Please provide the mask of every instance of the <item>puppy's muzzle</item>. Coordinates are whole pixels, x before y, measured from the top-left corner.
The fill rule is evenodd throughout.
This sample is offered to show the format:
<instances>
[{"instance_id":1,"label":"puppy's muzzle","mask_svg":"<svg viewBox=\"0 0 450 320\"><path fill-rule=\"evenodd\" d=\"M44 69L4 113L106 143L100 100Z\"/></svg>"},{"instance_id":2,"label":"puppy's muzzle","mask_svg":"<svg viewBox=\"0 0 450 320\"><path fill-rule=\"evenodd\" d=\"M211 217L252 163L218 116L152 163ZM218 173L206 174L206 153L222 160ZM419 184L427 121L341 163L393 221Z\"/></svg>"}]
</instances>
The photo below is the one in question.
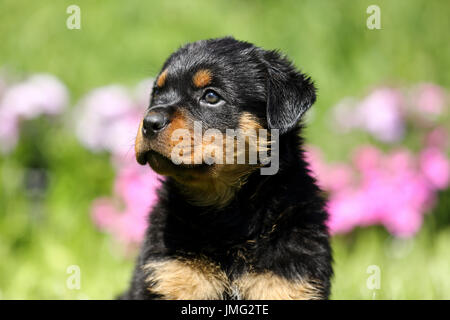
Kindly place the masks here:
<instances>
[{"instance_id":1,"label":"puppy's muzzle","mask_svg":"<svg viewBox=\"0 0 450 320\"><path fill-rule=\"evenodd\" d=\"M164 142L168 139L164 133L166 128L170 126L171 120L172 109L166 106L156 106L149 110L140 124L137 135L135 145L135 151L137 162L143 165L147 163L147 157L150 151L155 151L167 157L171 153L166 149L168 145Z\"/></svg>"}]
</instances>

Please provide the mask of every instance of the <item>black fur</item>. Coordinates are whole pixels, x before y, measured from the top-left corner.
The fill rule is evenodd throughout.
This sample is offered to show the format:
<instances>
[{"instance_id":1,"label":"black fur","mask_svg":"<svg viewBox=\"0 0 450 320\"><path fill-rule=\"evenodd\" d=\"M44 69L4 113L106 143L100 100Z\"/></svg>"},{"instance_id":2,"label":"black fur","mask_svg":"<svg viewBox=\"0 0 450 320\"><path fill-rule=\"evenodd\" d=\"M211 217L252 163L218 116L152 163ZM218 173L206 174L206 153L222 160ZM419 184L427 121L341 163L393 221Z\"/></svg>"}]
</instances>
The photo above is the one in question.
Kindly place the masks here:
<instances>
[{"instance_id":1,"label":"black fur","mask_svg":"<svg viewBox=\"0 0 450 320\"><path fill-rule=\"evenodd\" d=\"M202 255L216 262L232 281L251 269L255 272L270 271L289 280L301 278L313 279L319 284L321 297L328 298L330 291L331 266L332 258L326 221L325 202L314 180L310 175L303 155L299 121L302 114L315 102L315 89L310 79L297 71L287 59L275 51L266 51L251 44L228 38L205 40L186 45L170 56L162 69L170 68L166 85L153 91L150 106L170 103L187 109L194 118L202 120L204 126L221 129L237 127L239 116L243 111L250 112L263 121L266 127L280 129L280 168L277 174L265 177L257 170L250 174L246 183L226 206L219 208L215 206L195 206L185 198L178 181L168 176L159 191L159 201L150 215L150 224L138 259L130 288L121 298L128 299L150 299L159 297L147 291L146 272L141 267L151 260L184 257L188 259ZM215 76L211 85L227 102L220 108L198 108L198 100L203 91L194 89L188 85L192 72L201 68L209 68Z\"/></svg>"}]
</instances>

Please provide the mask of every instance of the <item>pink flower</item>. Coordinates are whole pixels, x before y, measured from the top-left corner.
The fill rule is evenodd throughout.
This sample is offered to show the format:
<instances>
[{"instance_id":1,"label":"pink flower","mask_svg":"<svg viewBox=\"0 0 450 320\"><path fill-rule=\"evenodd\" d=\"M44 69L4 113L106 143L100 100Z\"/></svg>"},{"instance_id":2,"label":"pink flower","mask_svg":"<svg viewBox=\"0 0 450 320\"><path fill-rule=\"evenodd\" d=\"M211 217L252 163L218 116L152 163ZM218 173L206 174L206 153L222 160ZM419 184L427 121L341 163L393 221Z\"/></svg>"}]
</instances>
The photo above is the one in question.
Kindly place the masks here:
<instances>
[{"instance_id":1,"label":"pink flower","mask_svg":"<svg viewBox=\"0 0 450 320\"><path fill-rule=\"evenodd\" d=\"M390 143L398 141L403 138L405 129L403 109L404 101L404 97L398 90L389 88L379 88L370 93L369 95L359 102L352 98L345 98L333 108L333 118L337 124L339 129L346 131L356 128L362 129L366 131L382 142L386 142Z\"/></svg>"},{"instance_id":2,"label":"pink flower","mask_svg":"<svg viewBox=\"0 0 450 320\"><path fill-rule=\"evenodd\" d=\"M66 88L56 77L45 74L38 74L31 77L24 82L12 86L8 88L4 87L0 88L2 94L0 102L0 152L6 153L12 150L15 146L19 139L20 119L32 119L42 114L55 115L62 113L68 102L68 92Z\"/></svg>"},{"instance_id":3,"label":"pink flower","mask_svg":"<svg viewBox=\"0 0 450 320\"><path fill-rule=\"evenodd\" d=\"M351 169L348 165L344 164L329 165L324 162L323 157L319 149L315 148L311 146L307 146L305 154L305 157L311 171L312 176L316 179L319 185L322 189L329 190L339 190L348 186L353 183L353 173Z\"/></svg>"},{"instance_id":4,"label":"pink flower","mask_svg":"<svg viewBox=\"0 0 450 320\"><path fill-rule=\"evenodd\" d=\"M422 223L423 216L432 206L434 199L434 192L429 183L419 169L417 161L409 151L404 149L397 150L390 154L384 155L375 148L368 146L358 150L354 158L355 168L359 169L359 182L345 185L341 188L331 189L328 206L330 217L328 225L332 233L338 233L347 232L358 226L365 226L382 224L393 234L400 237L408 237L414 235L419 229ZM437 159L441 167L441 159ZM434 159L439 158L434 155Z\"/></svg>"},{"instance_id":5,"label":"pink flower","mask_svg":"<svg viewBox=\"0 0 450 320\"><path fill-rule=\"evenodd\" d=\"M436 127L428 133L425 137L424 142L425 146L430 147L435 147L441 150L446 150L449 146L448 131L449 130L443 127Z\"/></svg>"},{"instance_id":6,"label":"pink flower","mask_svg":"<svg viewBox=\"0 0 450 320\"><path fill-rule=\"evenodd\" d=\"M332 233L347 232L356 227L378 224L384 225L392 234L402 237L413 236L420 228L424 216L434 205L437 190L448 188L450 184L450 162L445 153L449 147L448 130L429 121L431 116L439 115L446 111L447 96L443 89L432 84L424 84L417 87L411 96L404 96L402 92L389 88L378 88L357 104L350 98L345 99L334 108L334 120L341 128L348 129L359 128L364 129L380 141L390 143L398 141L405 135L405 120L414 119L412 111L420 111L420 115L425 115L429 118L417 118L426 122L414 121L412 125L421 125L421 129L431 127L431 131L421 138L425 148L418 156L414 155L407 149L398 149L384 154L378 149L372 146L363 146L358 148L351 165L327 164L317 149L307 153L310 158L311 168L316 174L320 186L329 192L329 226ZM407 108L406 98L412 101L411 105L417 109Z\"/></svg>"},{"instance_id":7,"label":"pink flower","mask_svg":"<svg viewBox=\"0 0 450 320\"><path fill-rule=\"evenodd\" d=\"M48 114L52 115L59 114L64 110L68 102L68 92L66 88L56 77L45 74L39 74L31 77L24 82L8 88L4 94L0 103L0 109L4 110L8 114L27 119L33 118L41 114Z\"/></svg>"},{"instance_id":8,"label":"pink flower","mask_svg":"<svg viewBox=\"0 0 450 320\"><path fill-rule=\"evenodd\" d=\"M374 91L364 99L360 103L356 110L359 121L359 126L367 131L382 142L395 142L400 140L404 134L404 121L402 111L403 97L397 90L388 88L381 88Z\"/></svg>"},{"instance_id":9,"label":"pink flower","mask_svg":"<svg viewBox=\"0 0 450 320\"><path fill-rule=\"evenodd\" d=\"M406 237L414 235L419 229L423 220L423 216L431 207L434 201L434 192L423 176L418 168L417 160L408 151L401 151L385 157L385 166L387 169L385 178L390 187L386 188L385 200L386 210L381 217L381 221L391 233L397 236Z\"/></svg>"},{"instance_id":10,"label":"pink flower","mask_svg":"<svg viewBox=\"0 0 450 320\"><path fill-rule=\"evenodd\" d=\"M331 124L332 128L336 129L340 129L345 132L347 132L355 128L359 127L360 123L355 111L355 107L357 103L356 99L350 98L345 98L338 103L338 104L333 107L333 116L332 120L336 122L337 126L333 123Z\"/></svg>"},{"instance_id":11,"label":"pink flower","mask_svg":"<svg viewBox=\"0 0 450 320\"><path fill-rule=\"evenodd\" d=\"M157 190L160 185L159 176L147 167L142 167L133 163L131 163L120 169L115 184L115 198L102 198L98 199L93 203L92 210L92 214L94 221L98 227L113 234L119 241L127 245L131 245L140 243L144 237L145 231L148 225L148 216L151 209L157 202Z\"/></svg>"},{"instance_id":12,"label":"pink flower","mask_svg":"<svg viewBox=\"0 0 450 320\"><path fill-rule=\"evenodd\" d=\"M411 210L411 208L406 207L404 208L399 208L399 210L395 212L395 214L390 217L384 223L387 229L393 234L398 237L408 238L414 235L419 231L423 221L423 214L420 212Z\"/></svg>"},{"instance_id":13,"label":"pink flower","mask_svg":"<svg viewBox=\"0 0 450 320\"><path fill-rule=\"evenodd\" d=\"M372 146L368 145L369 146L360 146L355 153L355 156L353 157L353 161L356 167L362 172L366 172L374 169L378 167L381 160L381 152L376 148Z\"/></svg>"},{"instance_id":14,"label":"pink flower","mask_svg":"<svg viewBox=\"0 0 450 320\"><path fill-rule=\"evenodd\" d=\"M19 122L17 117L8 113L1 109L0 110L0 153L8 153L14 148L18 141L19 137Z\"/></svg>"},{"instance_id":15,"label":"pink flower","mask_svg":"<svg viewBox=\"0 0 450 320\"><path fill-rule=\"evenodd\" d=\"M436 85L429 83L425 83L417 87L414 93L414 99L413 103L417 110L425 114L436 115L440 115L444 110L446 101L446 97L443 89Z\"/></svg>"},{"instance_id":16,"label":"pink flower","mask_svg":"<svg viewBox=\"0 0 450 320\"><path fill-rule=\"evenodd\" d=\"M135 95L138 106L139 109L144 110L149 106L152 87L154 80L153 78L148 78L139 82L135 90Z\"/></svg>"},{"instance_id":17,"label":"pink flower","mask_svg":"<svg viewBox=\"0 0 450 320\"><path fill-rule=\"evenodd\" d=\"M322 177L326 177L328 168L327 167L323 159L323 155L319 149L313 146L307 146L304 153L306 161L307 161L309 170L310 170L313 177L318 180L324 178ZM318 184L322 184L321 180Z\"/></svg>"},{"instance_id":18,"label":"pink flower","mask_svg":"<svg viewBox=\"0 0 450 320\"><path fill-rule=\"evenodd\" d=\"M434 188L442 190L449 186L450 176L450 161L442 151L435 147L429 147L422 151L420 155L420 163L421 169L424 175Z\"/></svg>"},{"instance_id":19,"label":"pink flower","mask_svg":"<svg viewBox=\"0 0 450 320\"><path fill-rule=\"evenodd\" d=\"M81 142L90 149L96 151L108 151L114 154L124 155L133 150L134 141L139 124L143 111L136 104L130 96L125 88L118 86L108 86L93 91L84 98L77 108L76 115L78 118L76 122L76 132Z\"/></svg>"},{"instance_id":20,"label":"pink flower","mask_svg":"<svg viewBox=\"0 0 450 320\"><path fill-rule=\"evenodd\" d=\"M147 167L142 167L137 164L134 158L134 142L139 124L150 99L151 81L147 79L138 85L134 97L126 88L115 85L97 89L88 94L79 104L76 111L77 118L76 125L76 133L82 143L91 150L98 151L107 151L111 153L111 159L118 172L115 182L115 195L111 198L100 198L94 201L92 208L93 219L99 228L111 233L116 239L128 246L132 246L139 243L143 238L148 222L148 215L152 207L157 201L157 189L160 185L159 176Z\"/></svg>"},{"instance_id":21,"label":"pink flower","mask_svg":"<svg viewBox=\"0 0 450 320\"><path fill-rule=\"evenodd\" d=\"M337 164L331 165L326 182L327 188L332 191L337 191L347 187L353 184L354 177L353 179L354 174L352 170L349 165L341 163L342 164Z\"/></svg>"},{"instance_id":22,"label":"pink flower","mask_svg":"<svg viewBox=\"0 0 450 320\"><path fill-rule=\"evenodd\" d=\"M347 233L357 226L358 226L361 220L361 215L365 214L365 199L363 198L361 193L351 189L347 189L335 193L331 193L328 202L328 211L330 215L327 224L331 233L333 234L342 233Z\"/></svg>"},{"instance_id":23,"label":"pink flower","mask_svg":"<svg viewBox=\"0 0 450 320\"><path fill-rule=\"evenodd\" d=\"M1 73L0 76L0 99L1 97L6 89L7 89L7 84L6 80L2 77L1 78Z\"/></svg>"}]
</instances>

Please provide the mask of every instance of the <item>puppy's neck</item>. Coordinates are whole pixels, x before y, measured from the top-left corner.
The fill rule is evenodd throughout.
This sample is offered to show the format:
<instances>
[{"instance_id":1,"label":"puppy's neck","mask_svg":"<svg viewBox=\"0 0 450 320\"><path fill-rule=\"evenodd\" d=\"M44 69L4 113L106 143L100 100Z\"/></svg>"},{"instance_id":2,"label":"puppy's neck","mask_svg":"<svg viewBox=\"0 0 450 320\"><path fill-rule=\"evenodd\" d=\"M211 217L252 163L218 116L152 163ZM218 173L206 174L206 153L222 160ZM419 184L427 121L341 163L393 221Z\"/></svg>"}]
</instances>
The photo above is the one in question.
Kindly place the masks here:
<instances>
[{"instance_id":1,"label":"puppy's neck","mask_svg":"<svg viewBox=\"0 0 450 320\"><path fill-rule=\"evenodd\" d=\"M230 204L240 190L247 182L249 176L258 169L258 167L247 165L216 165L211 168L208 176L199 180L187 182L178 180L177 187L183 195L185 200L191 205L201 207L213 207L219 209L223 208Z\"/></svg>"},{"instance_id":2,"label":"puppy's neck","mask_svg":"<svg viewBox=\"0 0 450 320\"><path fill-rule=\"evenodd\" d=\"M174 185L184 200L191 206L198 207L200 211L207 210L221 210L225 208L238 198L251 200L257 192L271 191L270 182L273 178L282 179L289 179L297 173L304 172L306 169L302 159L300 148L301 140L299 136L299 130L295 130L282 137L280 141L280 154L283 156L279 159L280 169L276 174L267 176L261 174L261 166L257 165L234 165L227 164L210 166L209 174L204 176L200 179L194 179L185 180L180 177L174 177L175 184ZM284 178L280 178L280 174L283 170L290 173Z\"/></svg>"}]
</instances>

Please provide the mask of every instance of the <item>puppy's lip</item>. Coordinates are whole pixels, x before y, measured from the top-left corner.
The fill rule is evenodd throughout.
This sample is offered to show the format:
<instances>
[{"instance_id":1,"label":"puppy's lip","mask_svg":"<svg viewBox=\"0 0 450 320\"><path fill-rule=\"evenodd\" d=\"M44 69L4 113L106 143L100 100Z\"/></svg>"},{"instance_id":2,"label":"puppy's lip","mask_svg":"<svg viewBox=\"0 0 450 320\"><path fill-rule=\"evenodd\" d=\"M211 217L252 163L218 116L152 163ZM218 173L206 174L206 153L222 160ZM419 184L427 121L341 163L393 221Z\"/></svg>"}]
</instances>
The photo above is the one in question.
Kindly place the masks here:
<instances>
[{"instance_id":1,"label":"puppy's lip","mask_svg":"<svg viewBox=\"0 0 450 320\"><path fill-rule=\"evenodd\" d=\"M148 164L153 167L157 164L159 168L159 166L168 167L173 167L176 171L176 167L182 170L187 169L206 169L210 167L208 164L177 164L173 163L171 159L170 159L158 152L154 150L149 150L147 151L138 153L136 156L137 162L142 165Z\"/></svg>"},{"instance_id":2,"label":"puppy's lip","mask_svg":"<svg viewBox=\"0 0 450 320\"><path fill-rule=\"evenodd\" d=\"M148 153L151 151L147 151L143 152L137 152L136 154L136 158L137 162L141 165L145 165L148 161Z\"/></svg>"},{"instance_id":3,"label":"puppy's lip","mask_svg":"<svg viewBox=\"0 0 450 320\"><path fill-rule=\"evenodd\" d=\"M146 165L148 162L150 165L151 160L155 158L155 157L165 161L169 159L167 159L161 154L156 151L152 150L146 150L135 154L137 162L141 165Z\"/></svg>"}]
</instances>

